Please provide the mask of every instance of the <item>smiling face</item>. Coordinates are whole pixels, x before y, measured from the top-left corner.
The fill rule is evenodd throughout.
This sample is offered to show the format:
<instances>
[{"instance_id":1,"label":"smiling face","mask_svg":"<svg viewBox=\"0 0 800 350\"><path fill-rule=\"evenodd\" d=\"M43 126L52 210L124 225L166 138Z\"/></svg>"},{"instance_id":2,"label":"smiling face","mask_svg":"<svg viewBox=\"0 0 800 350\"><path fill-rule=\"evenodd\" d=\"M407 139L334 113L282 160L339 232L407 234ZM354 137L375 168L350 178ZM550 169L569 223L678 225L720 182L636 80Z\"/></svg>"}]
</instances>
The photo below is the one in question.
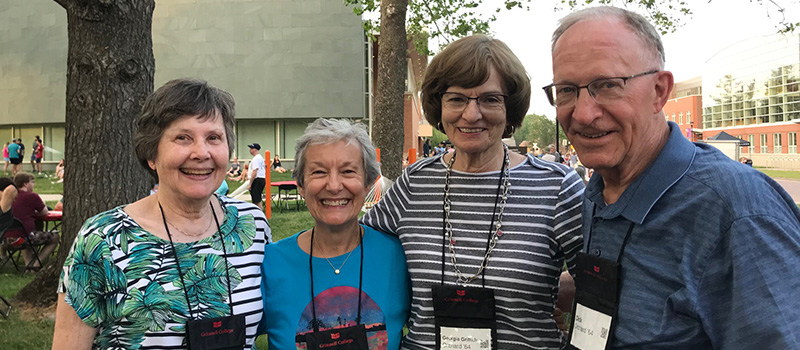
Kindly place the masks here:
<instances>
[{"instance_id":1,"label":"smiling face","mask_svg":"<svg viewBox=\"0 0 800 350\"><path fill-rule=\"evenodd\" d=\"M202 119L197 116L185 116L173 122L165 129L159 142L156 159L148 161L149 166L157 172L159 179L159 196L180 201L207 200L220 185L224 178L226 173L228 155L228 147L222 118L218 116Z\"/></svg>"},{"instance_id":2,"label":"smiling face","mask_svg":"<svg viewBox=\"0 0 800 350\"><path fill-rule=\"evenodd\" d=\"M465 109L460 112L451 111L444 107L442 109L442 126L448 137L458 151L474 155L478 155L496 148L501 141L506 124L506 112L505 108L494 111L483 112L478 106L477 101L470 100ZM462 94L468 97L475 97L493 94L506 94L502 87L503 85L497 72L492 67L488 81L481 85L471 88L464 88L453 86L449 87L445 92L454 92Z\"/></svg>"},{"instance_id":3,"label":"smiling face","mask_svg":"<svg viewBox=\"0 0 800 350\"><path fill-rule=\"evenodd\" d=\"M608 170L624 173L626 169L635 168L640 164L647 164L656 157L667 127L661 111L665 101L664 88L668 96L671 86L671 73L664 71L627 80L623 96L613 102L600 105L591 98L586 89L580 89L577 101L573 107L557 109L557 118L577 151L584 165L601 171ZM553 70L555 83L565 83L583 86L596 79L612 77L628 76L658 68L657 59L648 59L649 55L641 54L649 50L621 21L613 19L590 19L578 22L568 29L559 39L553 49Z\"/></svg>"},{"instance_id":4,"label":"smiling face","mask_svg":"<svg viewBox=\"0 0 800 350\"><path fill-rule=\"evenodd\" d=\"M343 228L357 224L358 215L364 203L367 191L361 148L356 144L347 144L344 140L329 144L310 144L303 153L305 160L303 172L304 186L297 186L301 194L305 197L307 205L317 227L330 229Z\"/></svg>"}]
</instances>

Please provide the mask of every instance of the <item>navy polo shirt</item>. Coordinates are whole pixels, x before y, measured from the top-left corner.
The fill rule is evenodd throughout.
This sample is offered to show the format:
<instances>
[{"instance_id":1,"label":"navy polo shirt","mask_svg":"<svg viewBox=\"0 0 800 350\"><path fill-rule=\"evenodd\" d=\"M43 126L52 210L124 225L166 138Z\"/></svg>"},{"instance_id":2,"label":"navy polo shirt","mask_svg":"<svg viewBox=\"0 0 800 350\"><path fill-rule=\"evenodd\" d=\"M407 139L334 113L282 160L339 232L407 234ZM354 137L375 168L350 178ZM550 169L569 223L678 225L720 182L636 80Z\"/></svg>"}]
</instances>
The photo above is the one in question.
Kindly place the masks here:
<instances>
[{"instance_id":1,"label":"navy polo shirt","mask_svg":"<svg viewBox=\"0 0 800 350\"><path fill-rule=\"evenodd\" d=\"M606 206L602 198L603 180L596 172L586 188L583 208L584 252L616 261L625 234L632 223L634 227L622 259L622 281L617 321L612 348L617 349L793 349L800 346L800 225L800 212L791 198L775 181L750 167L730 159L710 145L692 143L684 138L678 126L669 121L670 134L667 143L654 161L623 193L617 202Z\"/></svg>"}]
</instances>

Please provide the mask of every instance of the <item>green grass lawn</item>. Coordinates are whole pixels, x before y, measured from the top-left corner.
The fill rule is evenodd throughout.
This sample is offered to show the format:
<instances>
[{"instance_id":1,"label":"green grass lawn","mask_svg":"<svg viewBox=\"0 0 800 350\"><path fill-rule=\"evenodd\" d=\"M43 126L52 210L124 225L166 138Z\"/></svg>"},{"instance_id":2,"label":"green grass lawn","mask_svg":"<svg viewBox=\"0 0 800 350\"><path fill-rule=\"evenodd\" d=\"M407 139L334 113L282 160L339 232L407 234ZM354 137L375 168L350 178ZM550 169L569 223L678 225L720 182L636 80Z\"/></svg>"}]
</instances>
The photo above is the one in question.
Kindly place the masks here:
<instances>
[{"instance_id":1,"label":"green grass lawn","mask_svg":"<svg viewBox=\"0 0 800 350\"><path fill-rule=\"evenodd\" d=\"M770 168L755 167L755 169L760 171L773 178L784 178L789 179L800 180L800 171L775 170L769 169Z\"/></svg>"},{"instance_id":2,"label":"green grass lawn","mask_svg":"<svg viewBox=\"0 0 800 350\"><path fill-rule=\"evenodd\" d=\"M3 319L0 315L0 349L51 349L54 322L53 317L54 309L46 310L23 310L13 308L9 319ZM299 211L294 211L294 203L290 203L289 210L284 209L282 213L273 206L272 217L269 221L274 241L293 235L298 232L312 227L314 222L307 209L304 205L300 206ZM25 285L33 279L33 274L20 274L15 271L12 265L9 263L0 270L0 296L10 299ZM42 176L36 176L36 193L60 194L63 190L63 184L54 184L52 179ZM289 173L280 174L273 172L271 181L282 181L291 179ZM257 339L258 349L267 349L267 340L265 335ZM232 193L241 183L227 180ZM45 203L51 207L55 205L55 201ZM272 193L277 193L277 188L271 188Z\"/></svg>"}]
</instances>

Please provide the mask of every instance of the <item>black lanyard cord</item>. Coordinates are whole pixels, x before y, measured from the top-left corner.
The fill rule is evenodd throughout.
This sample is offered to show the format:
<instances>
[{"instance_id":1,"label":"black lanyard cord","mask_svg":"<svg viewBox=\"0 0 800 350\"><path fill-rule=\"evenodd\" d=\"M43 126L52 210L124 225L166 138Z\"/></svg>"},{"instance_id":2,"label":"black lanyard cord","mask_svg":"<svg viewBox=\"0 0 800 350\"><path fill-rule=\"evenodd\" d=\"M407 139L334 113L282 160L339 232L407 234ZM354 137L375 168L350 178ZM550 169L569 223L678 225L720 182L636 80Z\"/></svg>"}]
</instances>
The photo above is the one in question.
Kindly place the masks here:
<instances>
[{"instance_id":1,"label":"black lanyard cord","mask_svg":"<svg viewBox=\"0 0 800 350\"><path fill-rule=\"evenodd\" d=\"M165 229L168 236L175 260L179 276L181 280L183 292L186 299L190 318L194 320L194 316L192 309L186 285L180 265L180 263L174 243L170 233L162 206L159 201L158 203ZM212 204L209 202L214 219L217 226L217 232L220 232L220 238L223 248L223 259L225 259L225 267L229 299L229 307L232 316L234 314L232 304L233 303L230 282L230 278L228 268L227 254L223 237L220 231L220 225ZM200 305L199 297L196 295L198 306Z\"/></svg>"},{"instance_id":2,"label":"black lanyard cord","mask_svg":"<svg viewBox=\"0 0 800 350\"><path fill-rule=\"evenodd\" d=\"M616 260L617 264L621 264L621 260L632 233L632 231L635 225L635 222L631 222L625 236ZM587 242L587 254L590 250L592 237L592 233L593 223L589 226ZM591 217L593 222L596 211L596 205L592 203L592 215Z\"/></svg>"},{"instance_id":3,"label":"black lanyard cord","mask_svg":"<svg viewBox=\"0 0 800 350\"><path fill-rule=\"evenodd\" d=\"M311 293L312 315L311 321L314 332L319 332L319 323L317 319L315 305L315 300L313 272L313 248L315 228L312 227L310 242L309 257L309 267L310 273ZM357 325L361 323L361 319L362 299L361 295L362 291L363 263L364 252L363 237L363 233L361 232L361 228L359 225L359 235L360 257L359 280L358 301L358 305L356 321Z\"/></svg>"}]
</instances>

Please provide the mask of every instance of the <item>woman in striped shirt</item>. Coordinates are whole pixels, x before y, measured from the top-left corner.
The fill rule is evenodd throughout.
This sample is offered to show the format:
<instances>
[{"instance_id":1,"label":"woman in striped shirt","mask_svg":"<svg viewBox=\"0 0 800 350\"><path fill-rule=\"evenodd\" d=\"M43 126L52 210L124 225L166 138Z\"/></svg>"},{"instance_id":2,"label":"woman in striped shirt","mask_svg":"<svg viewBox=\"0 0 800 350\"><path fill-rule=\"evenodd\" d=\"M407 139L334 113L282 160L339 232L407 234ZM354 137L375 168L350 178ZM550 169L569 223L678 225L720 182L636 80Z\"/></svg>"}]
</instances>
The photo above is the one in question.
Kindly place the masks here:
<instances>
[{"instance_id":1,"label":"woman in striped shirt","mask_svg":"<svg viewBox=\"0 0 800 350\"><path fill-rule=\"evenodd\" d=\"M574 171L565 166L509 151L502 141L521 125L530 102L530 81L520 61L501 41L482 35L475 35L453 42L430 62L422 87L424 111L428 122L447 135L457 151L424 159L409 166L380 202L361 219L367 225L399 236L406 254L413 290L409 332L402 344L403 349L473 348L528 349L561 349L565 341L553 318L559 278L563 265L573 268L575 255L582 247L580 216L583 183Z\"/></svg>"}]
</instances>

